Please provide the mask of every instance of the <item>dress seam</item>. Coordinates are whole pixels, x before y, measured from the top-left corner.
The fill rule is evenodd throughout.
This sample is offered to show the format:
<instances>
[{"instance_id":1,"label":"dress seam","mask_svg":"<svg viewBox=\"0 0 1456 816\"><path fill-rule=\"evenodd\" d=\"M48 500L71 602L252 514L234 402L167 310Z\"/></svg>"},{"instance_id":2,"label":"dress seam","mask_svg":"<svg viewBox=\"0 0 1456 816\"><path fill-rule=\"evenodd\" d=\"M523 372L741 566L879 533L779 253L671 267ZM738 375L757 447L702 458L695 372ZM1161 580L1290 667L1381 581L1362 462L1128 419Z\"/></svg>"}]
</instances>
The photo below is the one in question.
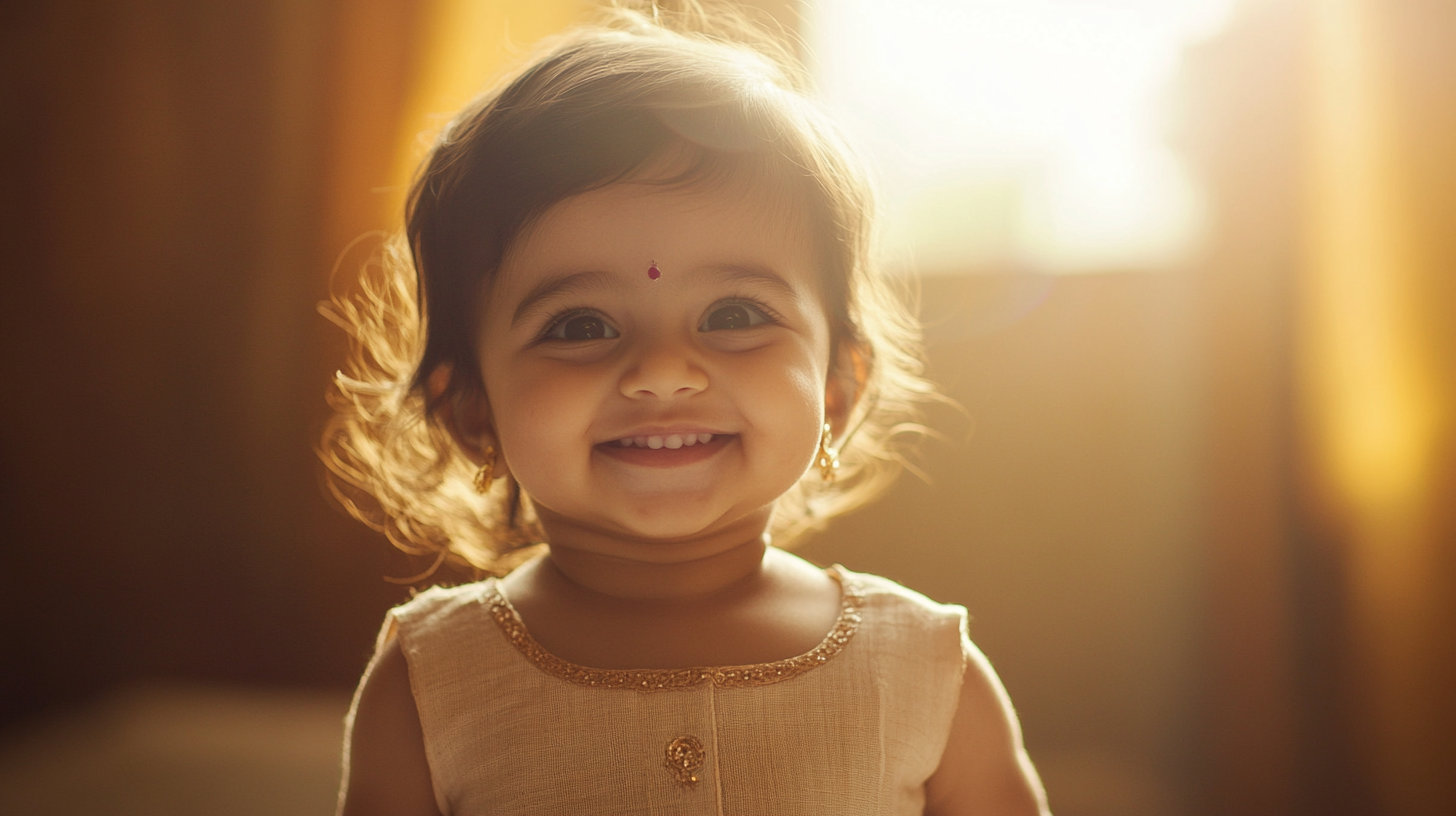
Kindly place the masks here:
<instances>
[{"instance_id":1,"label":"dress seam","mask_svg":"<svg viewBox=\"0 0 1456 816\"><path fill-rule=\"evenodd\" d=\"M713 775L715 790L717 816L724 816L722 788L722 781L719 744L719 736L718 717L716 707L718 688L710 688L709 691L713 765Z\"/></svg>"}]
</instances>

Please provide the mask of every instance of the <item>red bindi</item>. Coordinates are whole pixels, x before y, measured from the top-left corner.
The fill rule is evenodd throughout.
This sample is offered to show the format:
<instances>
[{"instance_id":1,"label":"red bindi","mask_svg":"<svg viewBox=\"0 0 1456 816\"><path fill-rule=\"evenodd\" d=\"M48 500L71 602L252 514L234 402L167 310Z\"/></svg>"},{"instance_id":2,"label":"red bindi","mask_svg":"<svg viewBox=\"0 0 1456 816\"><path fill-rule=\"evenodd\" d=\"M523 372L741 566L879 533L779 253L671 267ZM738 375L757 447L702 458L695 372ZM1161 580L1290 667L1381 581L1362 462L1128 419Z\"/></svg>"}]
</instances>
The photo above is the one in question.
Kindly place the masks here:
<instances>
[{"instance_id":1,"label":"red bindi","mask_svg":"<svg viewBox=\"0 0 1456 816\"><path fill-rule=\"evenodd\" d=\"M660 278L661 273L654 260L652 261L647 272L648 278L655 281Z\"/></svg>"}]
</instances>

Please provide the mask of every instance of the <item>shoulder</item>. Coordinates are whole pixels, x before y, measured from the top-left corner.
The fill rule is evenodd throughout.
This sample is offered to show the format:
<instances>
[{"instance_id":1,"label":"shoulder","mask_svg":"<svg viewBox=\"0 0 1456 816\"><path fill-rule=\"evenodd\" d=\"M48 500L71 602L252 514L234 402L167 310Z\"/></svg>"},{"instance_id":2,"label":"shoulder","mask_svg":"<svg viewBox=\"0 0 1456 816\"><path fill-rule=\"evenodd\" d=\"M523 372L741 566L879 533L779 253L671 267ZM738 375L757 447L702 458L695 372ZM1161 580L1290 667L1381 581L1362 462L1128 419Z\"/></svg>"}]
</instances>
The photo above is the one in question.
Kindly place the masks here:
<instances>
[{"instance_id":1,"label":"shoulder","mask_svg":"<svg viewBox=\"0 0 1456 816\"><path fill-rule=\"evenodd\" d=\"M878 576L842 571L847 591L858 594L860 609L857 639L878 680L899 691L888 704L901 718L921 724L917 727L943 733L958 704L957 698L968 663L965 632L967 616L964 607L938 603L889 579Z\"/></svg>"},{"instance_id":2,"label":"shoulder","mask_svg":"<svg viewBox=\"0 0 1456 816\"><path fill-rule=\"evenodd\" d=\"M843 576L847 586L857 589L867 600L871 599L917 611L933 617L964 615L964 608L957 605L939 603L918 592L888 578L868 573L855 572L837 565L833 569Z\"/></svg>"},{"instance_id":3,"label":"shoulder","mask_svg":"<svg viewBox=\"0 0 1456 816\"><path fill-rule=\"evenodd\" d=\"M452 587L432 587L419 593L407 602L391 609L387 616L394 624L392 630L400 641L399 646L409 660L412 669L417 668L416 661L420 655L453 650L453 644L464 638L477 638L480 629L492 620L489 614L490 599L497 597L497 579L491 579Z\"/></svg>"},{"instance_id":4,"label":"shoulder","mask_svg":"<svg viewBox=\"0 0 1456 816\"><path fill-rule=\"evenodd\" d=\"M1040 782L1023 746L1020 727L1011 702L989 661L968 637L968 614L963 606L938 603L887 578L840 569L847 579L846 586L857 586L862 594L867 622L875 621L874 629L889 630L892 636L875 638L897 653L896 663L923 682L940 676L943 695L915 695L917 706L925 706L932 698L945 701L932 712L947 732L937 768L926 783L926 813L941 816L964 814L995 814L999 816L1044 816L1047 812Z\"/></svg>"},{"instance_id":5,"label":"shoulder","mask_svg":"<svg viewBox=\"0 0 1456 816\"><path fill-rule=\"evenodd\" d=\"M496 591L497 579L489 578L485 580L451 587L435 586L418 593L410 600L392 609L389 615L403 624L414 624L445 619L481 605Z\"/></svg>"},{"instance_id":6,"label":"shoulder","mask_svg":"<svg viewBox=\"0 0 1456 816\"><path fill-rule=\"evenodd\" d=\"M897 636L910 636L918 633L936 639L959 654L963 651L961 645L966 627L967 613L963 606L939 603L890 579L871 574L854 572L835 566L845 583L846 590L857 595L861 606L878 627L890 627Z\"/></svg>"}]
</instances>

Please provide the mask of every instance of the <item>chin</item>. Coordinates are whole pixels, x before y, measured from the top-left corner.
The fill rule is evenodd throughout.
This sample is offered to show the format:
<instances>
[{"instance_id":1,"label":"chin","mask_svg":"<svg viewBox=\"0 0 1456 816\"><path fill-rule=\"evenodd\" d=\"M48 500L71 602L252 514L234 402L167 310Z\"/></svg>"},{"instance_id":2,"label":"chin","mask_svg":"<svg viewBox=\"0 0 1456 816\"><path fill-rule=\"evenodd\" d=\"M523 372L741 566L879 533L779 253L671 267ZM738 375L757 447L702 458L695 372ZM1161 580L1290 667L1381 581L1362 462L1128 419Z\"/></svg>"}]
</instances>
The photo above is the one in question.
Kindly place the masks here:
<instances>
[{"instance_id":1,"label":"chin","mask_svg":"<svg viewBox=\"0 0 1456 816\"><path fill-rule=\"evenodd\" d=\"M639 517L619 523L633 536L648 540L671 541L690 539L708 533L714 526L715 519L705 519L701 517L685 517L675 514L668 516Z\"/></svg>"}]
</instances>

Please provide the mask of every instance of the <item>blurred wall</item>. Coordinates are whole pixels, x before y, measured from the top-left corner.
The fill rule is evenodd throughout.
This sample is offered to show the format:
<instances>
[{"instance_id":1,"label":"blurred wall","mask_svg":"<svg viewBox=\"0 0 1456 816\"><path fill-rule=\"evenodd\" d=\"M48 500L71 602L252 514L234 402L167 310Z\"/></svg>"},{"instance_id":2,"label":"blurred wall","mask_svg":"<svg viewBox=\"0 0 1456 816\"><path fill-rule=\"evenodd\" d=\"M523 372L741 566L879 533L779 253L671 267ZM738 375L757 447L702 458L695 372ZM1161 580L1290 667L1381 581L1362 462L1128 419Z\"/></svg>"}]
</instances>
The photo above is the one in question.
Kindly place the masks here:
<instances>
[{"instance_id":1,"label":"blurred wall","mask_svg":"<svg viewBox=\"0 0 1456 816\"><path fill-rule=\"evenodd\" d=\"M0 712L12 720L135 678L161 676L252 682L347 684L370 645L366 621L403 591L380 582L390 557L375 537L338 517L322 499L312 447L326 380L344 349L313 311L325 293L328 269L342 247L325 244L327 182L341 128L338 59L351 10L386 4L155 1L121 3L12 3L4 5L3 143L5 282L0 308L3 379L11 385L0 410L3 453L4 619ZM384 83L359 90L353 106L394 117L403 88ZM410 41L383 37L371 48L375 65L403 65ZM399 7L392 35L408 29L409 15Z\"/></svg>"}]
</instances>

